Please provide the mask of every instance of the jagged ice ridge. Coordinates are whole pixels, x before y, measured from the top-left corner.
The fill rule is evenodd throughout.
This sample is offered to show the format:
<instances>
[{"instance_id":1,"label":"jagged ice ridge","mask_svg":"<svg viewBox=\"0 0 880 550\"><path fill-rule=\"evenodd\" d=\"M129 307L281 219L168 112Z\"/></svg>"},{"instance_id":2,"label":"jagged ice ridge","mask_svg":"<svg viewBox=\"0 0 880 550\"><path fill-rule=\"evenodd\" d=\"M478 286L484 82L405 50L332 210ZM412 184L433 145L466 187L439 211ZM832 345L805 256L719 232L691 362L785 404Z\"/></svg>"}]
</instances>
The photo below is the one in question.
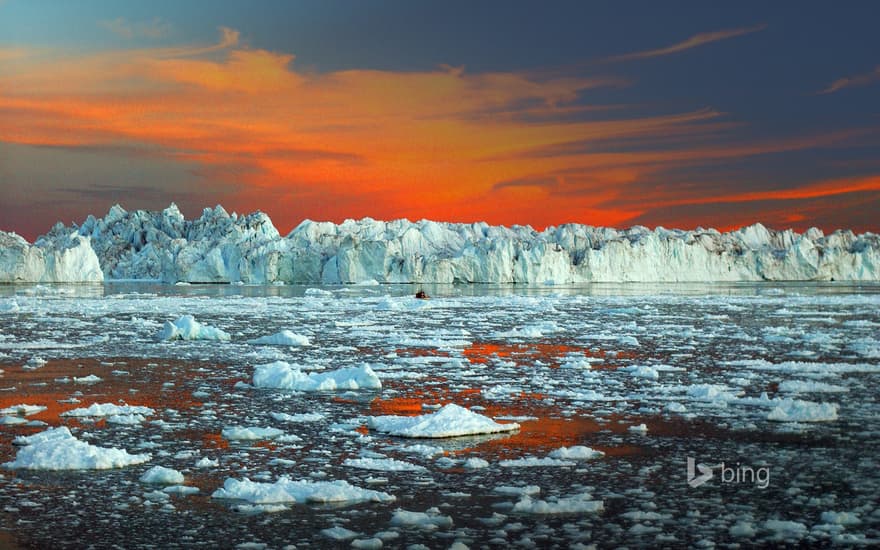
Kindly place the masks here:
<instances>
[{"instance_id":1,"label":"jagged ice ridge","mask_svg":"<svg viewBox=\"0 0 880 550\"><path fill-rule=\"evenodd\" d=\"M880 235L839 230L827 235L813 227L801 235L792 230L776 231L757 224L727 233L701 228L689 231L637 226L624 230L567 223L538 232L528 226L491 226L485 223L466 224L400 220L385 222L367 218L340 223L305 221L283 238L265 213L258 212L243 216L228 213L221 206L206 208L199 219L187 220L173 203L163 211L126 211L116 204L102 220L90 215L80 226L59 224L32 244L16 234L0 231L0 282L98 282L109 279L160 280L169 283L266 283L337 284L367 282L394 283L546 283L807 280L824 281L880 281Z\"/></svg>"}]
</instances>

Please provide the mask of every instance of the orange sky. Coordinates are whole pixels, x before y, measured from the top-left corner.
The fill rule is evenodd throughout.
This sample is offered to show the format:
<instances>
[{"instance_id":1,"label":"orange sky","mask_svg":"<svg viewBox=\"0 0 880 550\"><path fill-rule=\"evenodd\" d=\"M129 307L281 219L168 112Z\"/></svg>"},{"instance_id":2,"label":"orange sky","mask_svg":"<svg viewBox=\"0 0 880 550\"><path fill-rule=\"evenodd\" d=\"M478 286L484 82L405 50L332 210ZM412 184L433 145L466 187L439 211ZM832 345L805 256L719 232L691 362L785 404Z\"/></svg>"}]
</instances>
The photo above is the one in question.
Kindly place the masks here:
<instances>
[{"instance_id":1,"label":"orange sky","mask_svg":"<svg viewBox=\"0 0 880 550\"><path fill-rule=\"evenodd\" d=\"M880 196L880 175L804 179L779 188L771 182L762 190L731 188L722 181L700 181L691 175L683 185L665 186L669 174L776 154L848 147L872 132L867 129L756 139L741 132L747 124L709 107L650 112L627 105L591 104L590 93L631 87L627 79L604 74L569 76L524 71L472 73L463 68L443 66L424 71L354 70L319 72L299 69L293 53L269 51L242 42L238 31L223 27L215 43L76 52L34 47L0 48L0 142L44 149L157 159L167 163L198 167L188 190L206 206L222 202L229 210L266 210L283 233L305 218L339 220L350 217L431 219L543 226L567 222L620 226L642 223L672 226L712 225L727 228L760 220L771 225L800 227L822 220L817 200L850 196L875 204ZM130 175L120 171L113 196L101 197L134 209L140 205L126 201L125 184ZM6 227L30 236L44 229ZM739 217L735 206L744 202L754 207ZM101 215L109 204L96 204L89 212ZM686 44L687 48L701 46L705 38ZM728 32L731 37L761 29ZM659 49L644 58L669 54ZM706 205L720 208L717 216Z\"/></svg>"}]
</instances>

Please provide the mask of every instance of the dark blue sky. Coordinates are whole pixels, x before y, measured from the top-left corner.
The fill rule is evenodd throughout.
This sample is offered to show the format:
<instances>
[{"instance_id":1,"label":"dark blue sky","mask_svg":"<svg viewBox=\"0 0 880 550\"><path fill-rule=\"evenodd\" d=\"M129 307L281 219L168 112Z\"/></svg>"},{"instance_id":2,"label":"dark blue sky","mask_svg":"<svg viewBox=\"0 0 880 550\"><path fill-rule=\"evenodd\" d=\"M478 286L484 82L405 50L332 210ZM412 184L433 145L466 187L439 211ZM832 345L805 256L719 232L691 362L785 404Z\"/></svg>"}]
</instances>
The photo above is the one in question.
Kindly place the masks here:
<instances>
[{"instance_id":1,"label":"dark blue sky","mask_svg":"<svg viewBox=\"0 0 880 550\"><path fill-rule=\"evenodd\" d=\"M0 4L0 78L9 83L3 108L37 130L42 127L39 117L19 104L22 97L46 102L65 87L66 70L57 69L131 52L131 67L144 56L168 57L159 48L203 47L216 43L220 26L239 32L234 45L189 57L231 68L235 50L295 56L285 69L298 77L325 83L348 71L375 71L383 76L443 71L444 66L461 67L471 79L490 74L519 75L529 83L545 84L571 78L576 96L563 99L569 109L535 112L531 104L550 104L546 91L517 93L517 103L503 103L501 110L528 127L562 116L567 127L678 115L704 110L713 114L704 133L697 123L681 135L629 131L581 139L582 153L682 152L680 162L653 162L620 185L635 190L670 188L675 203L631 209L631 216L612 217L599 222L686 225L697 223L731 226L752 221L732 215L742 198L713 205L698 201L707 219L676 218L685 190L707 197L723 194L808 189L803 198L764 196L775 205L754 215L776 225L855 226L878 229L877 221L863 212L876 207L879 187L863 181L880 175L880 101L880 33L876 32L880 3L739 2L726 4L702 2L286 2L34 2L10 0ZM161 149L154 166L138 173L163 173L180 186L158 186L126 207L155 207L176 197L192 212L202 205L230 200L242 208L270 208L253 195L230 193L229 186L260 187L249 181L215 181L223 193L212 194L205 182L186 179L193 163L208 167L240 161L195 154L180 160L181 146L156 135L138 135L115 128L103 134L60 137L64 152L44 149L56 141L8 128L0 130L0 173L10 190L0 203L0 214L16 219L8 228L32 234L62 210L48 207L45 219L17 219L27 182L37 177L41 203L57 202L59 189L125 188L125 181L116 181L120 163L145 161L120 158L119 142ZM457 209L452 203L421 210L397 199L395 208L373 213L359 207L321 211L321 200L286 215L290 226L303 217L335 219L349 215L448 217L453 220L479 217L479 212ZM498 166L498 181L484 181L484 188L512 179L571 177L562 186L589 179L595 187L606 172L588 173L593 161L523 168L522 175ZM21 148L45 147L24 156L58 160L83 144L88 156L100 145L100 158L84 158L69 179L26 167ZM574 220L569 210L558 219L532 215L527 208L507 217L487 213L486 220L541 224L569 221L591 222L589 214ZM52 62L59 88L15 86L24 73L44 70ZM854 179L863 198L830 211L815 202L851 188ZM275 172L276 180L289 177L290 197L311 196L307 186L315 173L291 175L287 169ZM65 219L103 208L117 197L107 192L90 202L74 200ZM97 81L79 99L117 93L114 84L79 73L68 78ZM625 192L583 206L586 213L633 203ZM373 158L371 154L328 142L326 135L317 143L349 155ZM758 146L767 152L695 155L694 149L745 150ZM312 111L317 100L300 98L291 91L289 105ZM293 125L284 131L297 144L307 130ZM144 90L171 85L148 73ZM463 83L488 97L500 90L486 90L483 83ZM143 177L126 177L132 187L149 188ZM609 82L601 86L584 86L583 81L600 78ZM252 101L265 106L272 102L265 96ZM245 167L268 173L265 164ZM803 215L780 216L800 207ZM572 140L559 137L570 153ZM533 140L523 140L522 154ZM389 174L399 167L384 165ZM583 170L581 181L571 174Z\"/></svg>"}]
</instances>

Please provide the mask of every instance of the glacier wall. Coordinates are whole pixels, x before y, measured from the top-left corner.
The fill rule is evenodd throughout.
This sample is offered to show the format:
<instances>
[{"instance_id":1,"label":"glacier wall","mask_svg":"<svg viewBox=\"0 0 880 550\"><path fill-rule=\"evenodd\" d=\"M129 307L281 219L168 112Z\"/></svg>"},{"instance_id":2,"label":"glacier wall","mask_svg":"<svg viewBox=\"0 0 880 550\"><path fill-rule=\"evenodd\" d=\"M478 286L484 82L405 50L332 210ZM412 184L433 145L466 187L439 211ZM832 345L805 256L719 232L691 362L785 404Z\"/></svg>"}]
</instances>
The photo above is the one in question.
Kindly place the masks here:
<instances>
[{"instance_id":1,"label":"glacier wall","mask_svg":"<svg viewBox=\"0 0 880 550\"><path fill-rule=\"evenodd\" d=\"M59 224L32 245L13 233L0 232L0 282L82 282L109 279L143 279L198 283L356 283L374 280L381 283L528 283L759 281L880 281L880 235L840 230L828 235L813 227L801 235L791 230L775 231L758 224L727 233L701 228L691 231L634 227L624 230L567 223L538 232L529 227L404 221L348 220L342 223L304 221L288 235L282 238L267 215L259 212L244 216L227 213L221 206L205 210L199 219L186 220L174 203L161 212L141 211L128 212L116 205L101 219L90 216L79 226L67 227Z\"/></svg>"}]
</instances>

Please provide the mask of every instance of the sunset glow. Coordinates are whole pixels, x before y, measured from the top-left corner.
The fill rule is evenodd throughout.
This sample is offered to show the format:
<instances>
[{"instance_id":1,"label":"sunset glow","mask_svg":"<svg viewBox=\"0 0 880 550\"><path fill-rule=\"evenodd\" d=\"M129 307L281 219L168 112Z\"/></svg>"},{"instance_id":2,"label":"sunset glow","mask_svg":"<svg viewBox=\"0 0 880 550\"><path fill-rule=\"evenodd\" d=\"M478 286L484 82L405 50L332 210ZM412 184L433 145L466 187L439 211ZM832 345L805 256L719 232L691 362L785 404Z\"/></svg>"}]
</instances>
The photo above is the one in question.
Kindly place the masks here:
<instances>
[{"instance_id":1,"label":"sunset glow","mask_svg":"<svg viewBox=\"0 0 880 550\"><path fill-rule=\"evenodd\" d=\"M637 224L690 228L697 225L730 228L759 221L775 227L879 229L874 218L865 213L880 202L876 116L827 122L846 94L867 91L872 79L815 71L828 88L791 90L822 124L790 123L769 133L763 121L726 106L727 98L686 92L673 99L656 97L639 72L664 63L687 63L688 57L716 50L724 59L786 30L761 20L720 29L691 26L694 32L673 35L652 47L606 55L586 49L579 54L586 63L473 69L450 58L448 64L425 62L418 68L392 68L353 63L344 68L317 69L316 62L250 29L251 20L216 20L212 38L190 38L170 15L138 21L116 12L95 19L93 33L105 40L42 43L21 30L0 41L0 160L3 164L2 228L33 238L57 220L103 212L117 201L127 208L161 208L174 199L190 216L218 203L241 212L265 210L284 234L304 219L401 218L545 226L571 222L622 227ZM0 4L5 25L25 24L30 14L21 2ZM705 76L695 72L679 85L684 89L699 88ZM46 163L66 166L48 176L38 165Z\"/></svg>"}]
</instances>

